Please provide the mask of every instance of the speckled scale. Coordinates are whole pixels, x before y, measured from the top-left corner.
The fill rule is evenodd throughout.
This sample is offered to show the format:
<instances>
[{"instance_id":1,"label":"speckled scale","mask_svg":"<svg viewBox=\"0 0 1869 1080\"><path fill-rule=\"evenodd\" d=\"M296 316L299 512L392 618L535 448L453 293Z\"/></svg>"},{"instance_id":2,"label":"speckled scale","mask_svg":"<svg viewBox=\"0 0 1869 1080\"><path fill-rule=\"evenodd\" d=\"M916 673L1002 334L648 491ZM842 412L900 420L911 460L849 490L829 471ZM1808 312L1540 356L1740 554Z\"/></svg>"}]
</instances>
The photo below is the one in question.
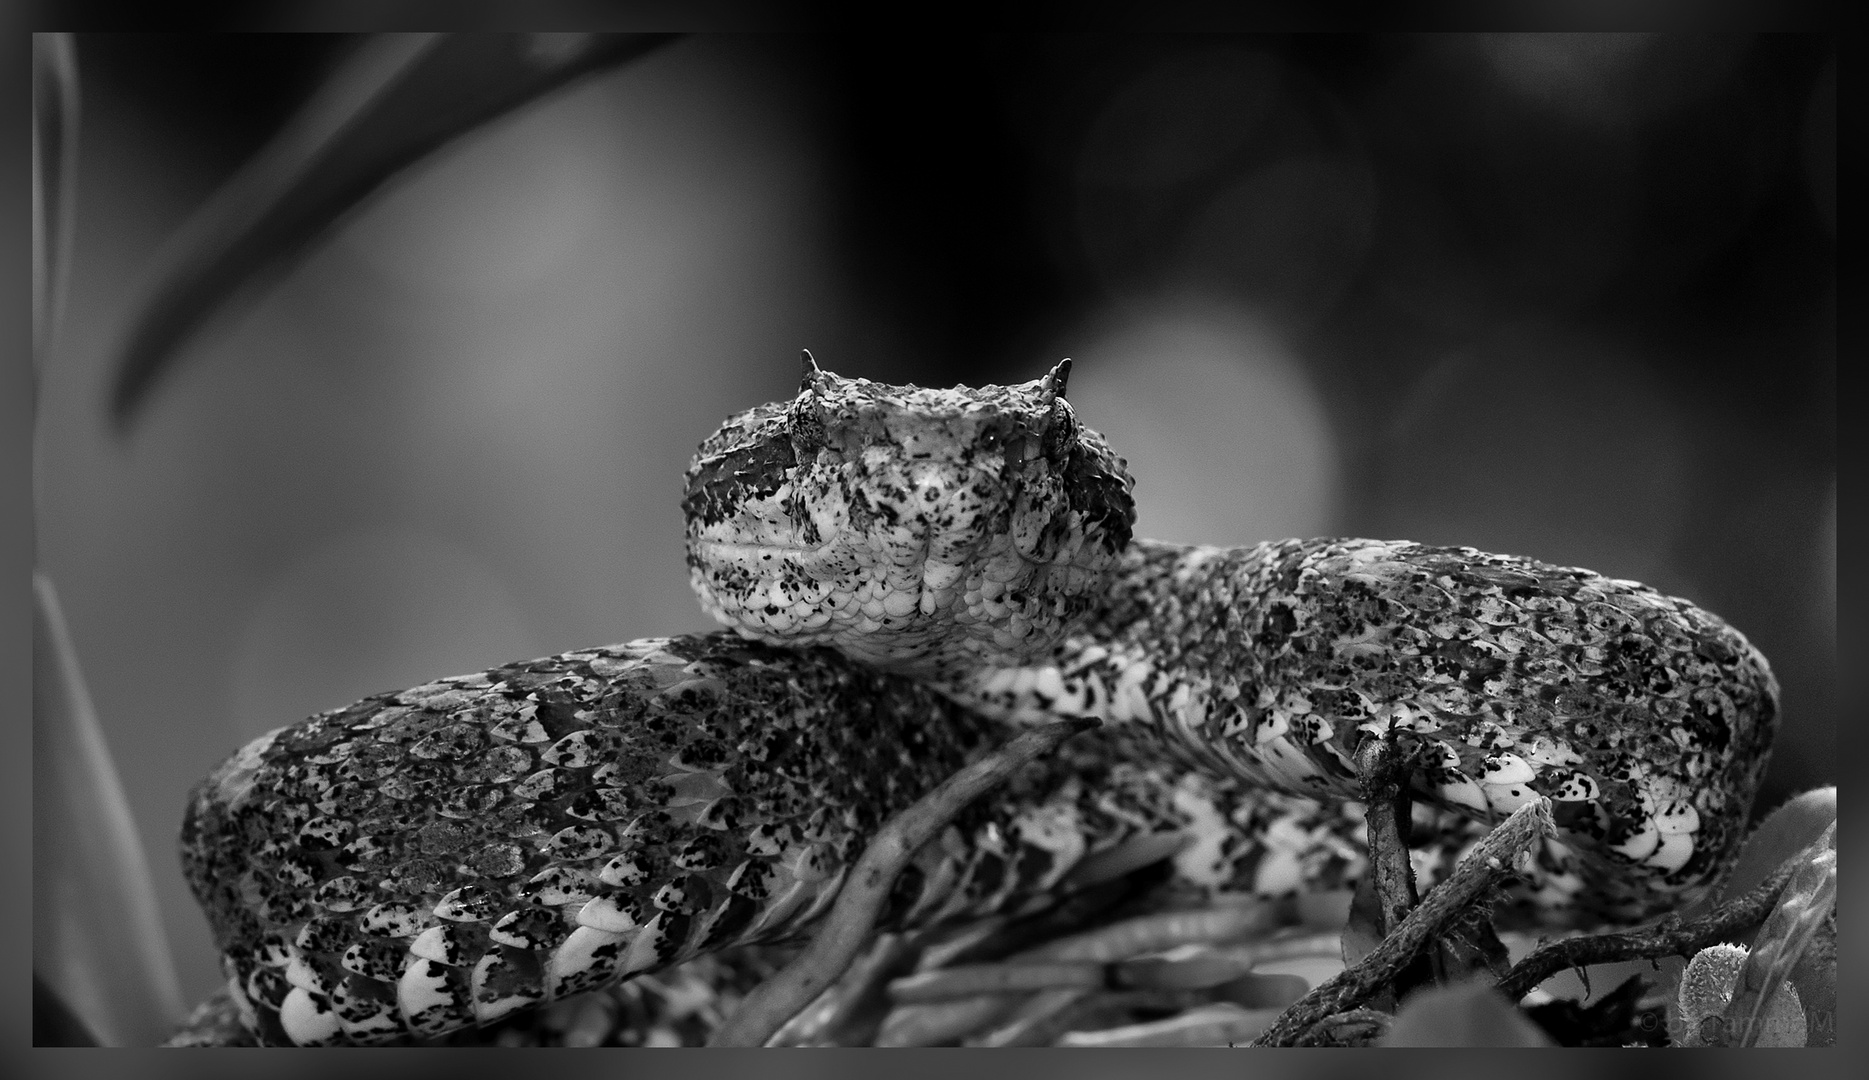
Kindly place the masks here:
<instances>
[{"instance_id":1,"label":"speckled scale","mask_svg":"<svg viewBox=\"0 0 1869 1080\"><path fill-rule=\"evenodd\" d=\"M1676 907L1714 885L1730 862L1766 764L1777 723L1777 686L1765 660L1736 630L1691 604L1634 583L1523 558L1401 542L1323 539L1222 550L1136 541L1119 570L1107 604L1058 654L1057 667L982 671L949 692L992 712L1031 720L1084 712L1138 727L1173 758L1251 783L1326 798L1355 799L1362 789L1352 762L1362 739L1390 733L1424 753L1413 783L1419 795L1482 820L1496 821L1531 797L1550 796L1568 855L1567 883L1544 898L1574 921L1635 919Z\"/></svg>"},{"instance_id":2,"label":"speckled scale","mask_svg":"<svg viewBox=\"0 0 1869 1080\"><path fill-rule=\"evenodd\" d=\"M826 643L853 658L917 675L973 708L1025 721L1090 714L1157 733L1140 752L1246 782L1334 798L1357 797L1356 747L1372 735L1392 733L1421 747L1420 793L1480 820L1495 820L1532 797L1565 794L1558 824L1580 863L1571 908L1621 921L1675 906L1714 883L1730 861L1776 730L1776 686L1762 656L1715 616L1638 584L1510 556L1393 541L1294 540L1226 550L1129 539L1131 477L1102 437L1077 424L1063 398L1064 364L1045 378L1021 385L929 390L839 378L808 367L798 397L734 416L703 444L688 474L688 552L692 584L713 616L749 638L780 644Z\"/></svg>"},{"instance_id":3,"label":"speckled scale","mask_svg":"<svg viewBox=\"0 0 1869 1080\"><path fill-rule=\"evenodd\" d=\"M750 721L733 690L737 681L772 689L756 650L721 641L712 656L646 648L577 654L492 672L468 685L433 684L321 716L249 746L198 791L186 827L185 855L193 882L236 969L252 967L241 939L274 932L294 941L300 969L329 977L299 979L327 997L342 974L377 978L399 956L397 999L407 1029L422 1034L459 1021L473 970L490 948L542 952L541 971L579 928L576 909L596 895L622 899L628 909L670 911L691 922L694 907L730 895L718 880L728 847L720 821L696 825L694 810L679 804L627 830L617 821L630 812L630 791L591 783L597 764L608 764L611 783L624 774L654 779L648 789L697 787L689 778L705 762L713 783L754 793L775 783L809 784L818 806L853 788L843 778L872 767L860 742L839 756L819 737L801 736L774 771L748 770L723 751ZM332 749L365 745L405 747L394 774L378 777L398 811L340 820L309 808L325 788L304 766L352 761L364 776L392 756ZM852 669L824 673L810 693L781 678L787 707L824 710L841 697L875 691L873 677ZM593 710L623 673L655 676L635 689L656 704L626 732L612 722L628 710ZM530 746L543 768L501 781L469 752ZM666 878L623 885L596 872L626 847ZM287 1006L288 984L258 980L242 969L235 983L264 995L251 1003L268 1016ZM925 789L970 751L969 743L955 740L930 759L909 789ZM686 944L671 917L639 951L657 965ZM271 887L257 906L229 883L244 874ZM935 705L894 700L905 716L927 714ZM462 815L462 808L490 810L495 803L508 814ZM285 1030L267 1023L261 1036L275 1039ZM578 982L574 972L558 971L563 986Z\"/></svg>"},{"instance_id":4,"label":"speckled scale","mask_svg":"<svg viewBox=\"0 0 1869 1080\"><path fill-rule=\"evenodd\" d=\"M819 653L803 666L783 651L716 634L581 651L373 699L258 739L221 766L194 792L183 830L184 865L229 966L229 983L261 1042L378 1042L425 1038L729 945L790 937L826 911L846 868L882 820L1003 739L1003 731L948 704L924 687ZM1214 832L1286 817L1312 818L1323 809L1119 760L1124 753L1092 733L1014 779L1004 797L972 806L897 891L891 920L950 918L991 910L1054 886L1078 859L1165 827L1204 837L1176 867L1193 889L1252 889L1261 877L1271 893L1343 886L1360 867L1354 820L1339 821L1344 857L1267 877L1251 833L1226 839ZM317 788L293 747L384 746L375 736L390 729L412 744L442 729L425 723L423 698L441 698L454 725L466 707L489 731L538 701L553 745L579 729L600 733L606 759L552 767L563 777L549 797L527 801L510 794L525 778L489 785L469 758L407 755L397 777L428 786L430 796L340 824L356 836L333 848L307 806ZM452 791L491 786L507 793L495 813L472 819L446 814ZM255 905L248 882L269 881L269 900ZM374 722L380 709L398 710L391 724Z\"/></svg>"},{"instance_id":5,"label":"speckled scale","mask_svg":"<svg viewBox=\"0 0 1869 1080\"><path fill-rule=\"evenodd\" d=\"M1564 914L1627 920L1684 902L1725 871L1762 774L1776 722L1776 686L1762 657L1715 616L1631 582L1474 550L1366 540L1289 541L1233 550L1130 541L1132 482L1109 445L1074 420L1060 368L1024 386L924 391L808 372L798 398L734 416L703 447L688 475L689 564L704 606L742 635L776 645L830 644L856 660L911 674L974 710L1023 720L1096 714L1116 729L1078 739L960 817L899 882L890 919L917 925L1001 907L1056 886L1077 864L1141 846L1168 851L1181 886L1270 894L1339 887L1362 871L1354 757L1361 740L1387 734L1416 749L1415 791L1447 811L1418 828L1428 878L1496 818L1537 795L1552 798L1563 842L1546 844L1522 901L1545 926ZM184 862L221 945L234 1002L260 1042L392 1041L444 1033L728 945L788 936L824 912L849 864L879 824L1000 737L915 684L873 674L825 651L785 652L716 636L652 640L549 657L375 697L254 741L196 790L184 830Z\"/></svg>"}]
</instances>

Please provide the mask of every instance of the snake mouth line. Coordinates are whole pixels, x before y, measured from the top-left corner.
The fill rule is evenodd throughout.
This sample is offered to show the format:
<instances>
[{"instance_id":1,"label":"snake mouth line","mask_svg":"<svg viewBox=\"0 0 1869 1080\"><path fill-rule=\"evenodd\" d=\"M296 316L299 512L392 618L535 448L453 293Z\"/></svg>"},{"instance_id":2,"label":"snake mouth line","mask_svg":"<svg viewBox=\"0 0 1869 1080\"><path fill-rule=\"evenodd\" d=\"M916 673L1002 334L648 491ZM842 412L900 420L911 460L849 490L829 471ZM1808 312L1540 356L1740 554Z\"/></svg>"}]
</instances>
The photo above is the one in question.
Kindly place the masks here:
<instances>
[{"instance_id":1,"label":"snake mouth line","mask_svg":"<svg viewBox=\"0 0 1869 1080\"><path fill-rule=\"evenodd\" d=\"M741 542L703 539L695 539L691 545L697 552L719 554L727 557L765 554L809 556L821 554L830 550L834 545L828 542L814 547L797 544Z\"/></svg>"},{"instance_id":2,"label":"snake mouth line","mask_svg":"<svg viewBox=\"0 0 1869 1080\"><path fill-rule=\"evenodd\" d=\"M760 556L769 555L782 558L788 557L805 560L833 553L838 546L834 541L813 547L799 544L741 542L706 539L693 539L689 546L698 558L739 563L760 561ZM933 547L931 539L925 535L921 540L916 560L898 565L919 567L925 573L931 564ZM944 585L925 582L924 587L940 588Z\"/></svg>"},{"instance_id":3,"label":"snake mouth line","mask_svg":"<svg viewBox=\"0 0 1869 1080\"><path fill-rule=\"evenodd\" d=\"M835 540L814 546L791 543L732 541L702 538L694 538L688 544L695 553L738 559L765 554L784 556L813 557L832 552L839 546ZM932 539L925 535L920 538L918 563L926 564L932 552Z\"/></svg>"}]
</instances>

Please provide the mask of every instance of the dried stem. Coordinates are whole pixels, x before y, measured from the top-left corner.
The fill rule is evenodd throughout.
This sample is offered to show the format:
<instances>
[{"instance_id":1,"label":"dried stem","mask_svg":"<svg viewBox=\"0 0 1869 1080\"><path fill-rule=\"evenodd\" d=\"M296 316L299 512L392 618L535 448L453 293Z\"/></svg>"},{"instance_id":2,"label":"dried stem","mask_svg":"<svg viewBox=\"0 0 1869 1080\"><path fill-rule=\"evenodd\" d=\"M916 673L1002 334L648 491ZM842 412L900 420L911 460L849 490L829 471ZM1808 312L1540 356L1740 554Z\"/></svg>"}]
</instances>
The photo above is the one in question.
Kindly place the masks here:
<instances>
[{"instance_id":1,"label":"dried stem","mask_svg":"<svg viewBox=\"0 0 1869 1080\"><path fill-rule=\"evenodd\" d=\"M1301 1034L1294 1045L1304 1047L1339 1047L1372 1045L1387 1032L1392 1020L1390 1014L1367 1008L1356 1008L1325 1017Z\"/></svg>"},{"instance_id":2,"label":"dried stem","mask_svg":"<svg viewBox=\"0 0 1869 1080\"><path fill-rule=\"evenodd\" d=\"M1366 803L1366 819L1371 868L1370 873L1377 902L1377 935L1383 939L1394 933L1419 900L1408 852L1406 832L1410 803L1404 786L1405 758L1388 739L1371 739L1358 751L1357 766L1363 778Z\"/></svg>"},{"instance_id":3,"label":"dried stem","mask_svg":"<svg viewBox=\"0 0 1869 1080\"><path fill-rule=\"evenodd\" d=\"M709 1042L716 1046L760 1046L842 974L867 940L899 874L920 847L968 805L1040 755L1051 752L1068 737L1098 725L1093 719L1072 719L1036 728L1019 736L997 752L957 772L928 795L887 822L868 845L840 891L830 916L809 947L782 971L755 990Z\"/></svg>"},{"instance_id":4,"label":"dried stem","mask_svg":"<svg viewBox=\"0 0 1869 1080\"><path fill-rule=\"evenodd\" d=\"M1391 738L1370 739L1357 750L1356 764L1363 781L1366 829L1370 866L1353 899L1351 921L1345 929L1344 960L1349 967L1395 931L1420 901L1408 848L1412 803L1406 783L1413 757ZM1434 949L1414 958L1369 1004L1393 1012L1396 1000L1414 988L1432 982L1436 973Z\"/></svg>"}]
</instances>

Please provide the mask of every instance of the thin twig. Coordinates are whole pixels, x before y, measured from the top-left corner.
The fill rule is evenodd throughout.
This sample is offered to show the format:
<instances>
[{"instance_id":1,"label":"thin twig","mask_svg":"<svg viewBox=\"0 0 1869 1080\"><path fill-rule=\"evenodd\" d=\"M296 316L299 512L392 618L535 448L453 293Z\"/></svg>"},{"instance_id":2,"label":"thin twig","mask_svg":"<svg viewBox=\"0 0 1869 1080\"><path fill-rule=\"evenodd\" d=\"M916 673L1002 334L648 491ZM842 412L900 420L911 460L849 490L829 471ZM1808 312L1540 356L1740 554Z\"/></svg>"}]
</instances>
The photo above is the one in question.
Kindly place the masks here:
<instances>
[{"instance_id":1,"label":"thin twig","mask_svg":"<svg viewBox=\"0 0 1869 1080\"><path fill-rule=\"evenodd\" d=\"M1447 880L1430 892L1393 933L1354 966L1329 979L1285 1012L1253 1045L1288 1046L1322 1018L1357 1007L1391 982L1432 940L1437 932L1469 904L1483 897L1499 879L1513 873L1516 860L1537 841L1556 832L1548 800L1540 798L1521 806L1459 863Z\"/></svg>"},{"instance_id":2,"label":"thin twig","mask_svg":"<svg viewBox=\"0 0 1869 1080\"><path fill-rule=\"evenodd\" d=\"M1348 968L1396 930L1420 901L1408 848L1412 801L1405 785L1412 756L1389 738L1367 740L1357 751L1356 765L1363 784L1369 867L1353 897L1350 922L1345 926L1343 956ZM1436 971L1431 958L1436 950L1428 950L1410 961L1388 986L1381 989L1371 1004L1393 1012L1396 1000L1414 988L1432 982Z\"/></svg>"},{"instance_id":3,"label":"thin twig","mask_svg":"<svg viewBox=\"0 0 1869 1080\"><path fill-rule=\"evenodd\" d=\"M971 802L1041 755L1049 753L1066 739L1099 723L1093 719L1070 719L1027 731L993 754L958 771L928 795L887 822L868 845L840 891L830 916L809 947L784 969L749 995L735 1014L709 1040L715 1046L759 1046L843 973L870 935L898 875L920 847L942 829Z\"/></svg>"},{"instance_id":4,"label":"thin twig","mask_svg":"<svg viewBox=\"0 0 1869 1080\"><path fill-rule=\"evenodd\" d=\"M1686 922L1671 914L1652 926L1626 932L1570 938L1540 946L1513 967L1497 987L1507 999L1515 1002L1550 977L1564 970L1615 961L1658 958L1671 955L1690 956L1709 945L1730 940L1765 921L1789 882L1796 858L1780 866L1768 879L1746 895L1721 905L1705 916Z\"/></svg>"},{"instance_id":5,"label":"thin twig","mask_svg":"<svg viewBox=\"0 0 1869 1080\"><path fill-rule=\"evenodd\" d=\"M1367 1008L1356 1008L1325 1017L1300 1035L1294 1045L1304 1047L1336 1047L1372 1045L1388 1031L1392 1018L1389 1014Z\"/></svg>"},{"instance_id":6,"label":"thin twig","mask_svg":"<svg viewBox=\"0 0 1869 1080\"><path fill-rule=\"evenodd\" d=\"M1410 801L1403 784L1405 768L1404 755L1386 739L1370 739L1359 749L1356 763L1363 780L1366 803L1366 820L1370 858L1370 874L1377 902L1378 937L1385 938L1392 934L1419 900L1404 832L1409 818Z\"/></svg>"}]
</instances>

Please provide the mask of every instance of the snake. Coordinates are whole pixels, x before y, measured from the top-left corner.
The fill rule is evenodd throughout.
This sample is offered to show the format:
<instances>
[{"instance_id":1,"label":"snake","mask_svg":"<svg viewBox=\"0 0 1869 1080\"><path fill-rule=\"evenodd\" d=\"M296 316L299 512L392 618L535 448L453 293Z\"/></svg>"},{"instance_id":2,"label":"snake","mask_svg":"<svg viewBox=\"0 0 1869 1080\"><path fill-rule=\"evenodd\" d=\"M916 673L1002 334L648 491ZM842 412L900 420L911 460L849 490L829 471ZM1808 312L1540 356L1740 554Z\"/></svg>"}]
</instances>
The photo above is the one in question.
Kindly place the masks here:
<instances>
[{"instance_id":1,"label":"snake","mask_svg":"<svg viewBox=\"0 0 1869 1080\"><path fill-rule=\"evenodd\" d=\"M239 1023L262 1045L368 1044L438 1038L734 946L794 939L821 920L867 841L889 818L1026 725L1082 716L1102 721L963 811L895 881L881 925L908 929L1033 907L1138 865L1158 862L1181 890L1276 897L1352 886L1367 867L1358 753L1374 738L1407 756L1406 793L1438 821L1418 855L1444 862L1527 801L1548 799L1556 827L1513 896L1534 926L1635 925L1712 891L1735 859L1778 725L1778 688L1765 657L1717 615L1629 580L1471 548L1347 538L1284 540L1237 548L1173 544L1134 537L1134 482L1124 461L1066 399L1070 360L1025 384L940 388L888 385L826 372L806 352L798 394L733 415L702 442L685 476L686 556L693 589L723 630L582 649L380 694L262 735L237 751L191 791L181 833L183 869L211 927Z\"/></svg>"}]
</instances>

